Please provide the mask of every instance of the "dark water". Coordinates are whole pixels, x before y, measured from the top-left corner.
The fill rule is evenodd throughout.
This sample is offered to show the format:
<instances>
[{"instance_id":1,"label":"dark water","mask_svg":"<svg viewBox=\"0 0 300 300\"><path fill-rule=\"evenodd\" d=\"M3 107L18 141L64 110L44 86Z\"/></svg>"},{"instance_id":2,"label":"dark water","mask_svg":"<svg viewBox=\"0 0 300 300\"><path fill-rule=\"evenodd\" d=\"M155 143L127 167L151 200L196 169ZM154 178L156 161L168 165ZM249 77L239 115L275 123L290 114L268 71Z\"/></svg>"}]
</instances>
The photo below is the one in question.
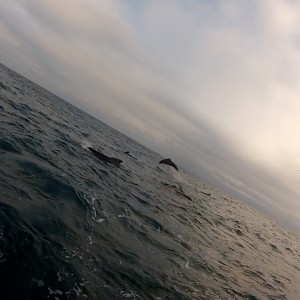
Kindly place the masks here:
<instances>
[{"instance_id":1,"label":"dark water","mask_svg":"<svg viewBox=\"0 0 300 300\"><path fill-rule=\"evenodd\" d=\"M202 183L181 169L179 173L167 166L158 166L160 156L55 96L0 64L0 299L250 299L300 299L300 248L299 237L264 217L247 206ZM91 145L107 154L124 160L120 168L99 162L86 148ZM130 151L132 156L125 155L124 151Z\"/></svg>"}]
</instances>

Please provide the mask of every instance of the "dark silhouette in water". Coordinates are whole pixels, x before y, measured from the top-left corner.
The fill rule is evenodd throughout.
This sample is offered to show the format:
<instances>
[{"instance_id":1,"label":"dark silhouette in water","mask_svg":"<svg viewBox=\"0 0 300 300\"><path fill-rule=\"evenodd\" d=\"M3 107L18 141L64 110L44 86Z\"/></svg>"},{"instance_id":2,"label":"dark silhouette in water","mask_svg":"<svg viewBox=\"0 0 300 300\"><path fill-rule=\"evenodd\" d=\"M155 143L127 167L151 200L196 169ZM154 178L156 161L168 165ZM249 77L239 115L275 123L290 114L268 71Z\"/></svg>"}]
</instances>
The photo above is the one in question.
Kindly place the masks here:
<instances>
[{"instance_id":1,"label":"dark silhouette in water","mask_svg":"<svg viewBox=\"0 0 300 300\"><path fill-rule=\"evenodd\" d=\"M211 193L208 193L201 191L202 194L209 196L211 196Z\"/></svg>"},{"instance_id":2,"label":"dark silhouette in water","mask_svg":"<svg viewBox=\"0 0 300 300\"><path fill-rule=\"evenodd\" d=\"M171 161L171 159L164 159L159 162L161 164L165 164L173 167L178 171L178 167L176 166L174 162Z\"/></svg>"},{"instance_id":3,"label":"dark silhouette in water","mask_svg":"<svg viewBox=\"0 0 300 300\"><path fill-rule=\"evenodd\" d=\"M131 155L129 151L125 151L124 153L133 158L136 159L135 157Z\"/></svg>"},{"instance_id":4,"label":"dark silhouette in water","mask_svg":"<svg viewBox=\"0 0 300 300\"><path fill-rule=\"evenodd\" d=\"M88 147L88 148L98 159L107 163L115 165L117 167L119 167L122 162L122 160L116 158L110 157L107 156L92 148L93 147Z\"/></svg>"}]
</instances>

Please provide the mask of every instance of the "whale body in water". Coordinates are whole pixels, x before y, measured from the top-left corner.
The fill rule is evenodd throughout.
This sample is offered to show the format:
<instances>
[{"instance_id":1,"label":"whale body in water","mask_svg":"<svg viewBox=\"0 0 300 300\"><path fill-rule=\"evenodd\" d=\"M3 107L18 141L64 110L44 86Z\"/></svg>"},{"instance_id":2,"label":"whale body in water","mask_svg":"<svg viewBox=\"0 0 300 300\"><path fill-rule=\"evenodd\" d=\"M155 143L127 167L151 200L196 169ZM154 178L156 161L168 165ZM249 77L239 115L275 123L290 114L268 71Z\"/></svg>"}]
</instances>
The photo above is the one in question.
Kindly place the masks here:
<instances>
[{"instance_id":1,"label":"whale body in water","mask_svg":"<svg viewBox=\"0 0 300 300\"><path fill-rule=\"evenodd\" d=\"M168 159L164 159L158 162L161 164L165 164L173 167L178 171L178 168L174 162L172 162L172 161L169 157Z\"/></svg>"},{"instance_id":2,"label":"whale body in water","mask_svg":"<svg viewBox=\"0 0 300 300\"><path fill-rule=\"evenodd\" d=\"M117 167L119 167L122 162L122 160L112 157L107 156L100 152L96 150L91 147L88 147L89 150L100 160L107 163L115 165Z\"/></svg>"}]
</instances>

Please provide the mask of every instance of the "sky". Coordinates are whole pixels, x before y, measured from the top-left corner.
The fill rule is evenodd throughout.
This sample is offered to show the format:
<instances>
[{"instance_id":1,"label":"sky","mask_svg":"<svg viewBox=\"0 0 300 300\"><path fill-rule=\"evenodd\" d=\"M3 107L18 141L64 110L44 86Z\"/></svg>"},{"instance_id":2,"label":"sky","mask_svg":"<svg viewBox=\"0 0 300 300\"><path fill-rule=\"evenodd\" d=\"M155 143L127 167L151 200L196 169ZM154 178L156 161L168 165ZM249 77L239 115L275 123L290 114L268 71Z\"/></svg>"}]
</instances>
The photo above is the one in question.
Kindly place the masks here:
<instances>
[{"instance_id":1,"label":"sky","mask_svg":"<svg viewBox=\"0 0 300 300\"><path fill-rule=\"evenodd\" d=\"M202 179L229 192L280 221L300 231L300 140L298 133L300 126L300 13L300 2L295 0L88 0L0 0L0 62L96 117L100 120L177 163Z\"/></svg>"}]
</instances>

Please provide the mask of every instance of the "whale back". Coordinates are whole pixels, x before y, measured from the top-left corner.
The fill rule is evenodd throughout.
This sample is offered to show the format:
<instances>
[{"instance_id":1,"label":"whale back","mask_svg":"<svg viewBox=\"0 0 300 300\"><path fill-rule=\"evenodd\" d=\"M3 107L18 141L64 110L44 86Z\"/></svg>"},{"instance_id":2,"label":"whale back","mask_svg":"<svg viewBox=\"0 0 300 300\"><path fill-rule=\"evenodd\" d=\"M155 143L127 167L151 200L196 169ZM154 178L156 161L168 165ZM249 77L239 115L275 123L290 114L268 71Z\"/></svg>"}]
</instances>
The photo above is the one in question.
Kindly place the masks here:
<instances>
[{"instance_id":1,"label":"whale back","mask_svg":"<svg viewBox=\"0 0 300 300\"><path fill-rule=\"evenodd\" d=\"M107 163L115 165L117 167L121 166L120 165L123 161L119 159L112 157L107 156L104 154L96 150L91 147L88 147L89 150L100 160Z\"/></svg>"}]
</instances>

